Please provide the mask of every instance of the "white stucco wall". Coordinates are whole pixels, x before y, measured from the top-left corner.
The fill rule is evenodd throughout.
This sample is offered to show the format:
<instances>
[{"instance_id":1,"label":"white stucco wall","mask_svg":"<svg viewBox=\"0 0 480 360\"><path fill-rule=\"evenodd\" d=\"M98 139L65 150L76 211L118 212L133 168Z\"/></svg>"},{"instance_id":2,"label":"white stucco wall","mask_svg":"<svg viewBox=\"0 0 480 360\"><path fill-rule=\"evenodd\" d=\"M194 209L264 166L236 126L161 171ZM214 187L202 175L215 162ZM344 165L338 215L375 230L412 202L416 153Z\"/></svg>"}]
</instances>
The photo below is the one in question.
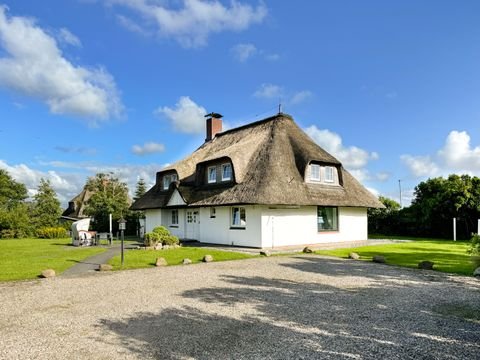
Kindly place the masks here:
<instances>
[{"instance_id":1,"label":"white stucco wall","mask_svg":"<svg viewBox=\"0 0 480 360\"><path fill-rule=\"evenodd\" d=\"M157 226L162 225L162 210L160 209L147 209L149 210L145 210L145 232L150 232L154 229L153 228Z\"/></svg>"},{"instance_id":2,"label":"white stucco wall","mask_svg":"<svg viewBox=\"0 0 480 360\"><path fill-rule=\"evenodd\" d=\"M318 232L317 227L317 206L307 206L294 209L275 209L265 206L262 210L262 247L273 247L293 245L313 244L333 242L362 240L366 240L368 236L367 221L367 210L363 208L348 208L344 207L338 208L339 220L339 231L325 232Z\"/></svg>"}]
</instances>

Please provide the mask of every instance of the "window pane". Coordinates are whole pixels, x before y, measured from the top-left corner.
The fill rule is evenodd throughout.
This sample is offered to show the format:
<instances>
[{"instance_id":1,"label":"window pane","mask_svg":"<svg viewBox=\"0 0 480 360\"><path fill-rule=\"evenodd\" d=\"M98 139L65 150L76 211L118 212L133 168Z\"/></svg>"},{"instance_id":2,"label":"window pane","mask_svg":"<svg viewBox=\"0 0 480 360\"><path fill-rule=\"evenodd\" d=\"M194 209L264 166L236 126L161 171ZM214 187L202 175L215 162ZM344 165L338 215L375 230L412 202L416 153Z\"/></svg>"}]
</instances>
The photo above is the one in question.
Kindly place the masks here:
<instances>
[{"instance_id":1,"label":"window pane","mask_svg":"<svg viewBox=\"0 0 480 360\"><path fill-rule=\"evenodd\" d=\"M333 167L327 166L329 167L325 167L325 182L333 182L334 180L334 178Z\"/></svg>"},{"instance_id":2,"label":"window pane","mask_svg":"<svg viewBox=\"0 0 480 360\"><path fill-rule=\"evenodd\" d=\"M318 207L317 212L317 217L318 231L330 230L334 231L338 230L338 222L337 207Z\"/></svg>"},{"instance_id":3,"label":"window pane","mask_svg":"<svg viewBox=\"0 0 480 360\"><path fill-rule=\"evenodd\" d=\"M230 180L232 175L232 171L231 166L230 164L224 164L222 167L222 180Z\"/></svg>"},{"instance_id":4,"label":"window pane","mask_svg":"<svg viewBox=\"0 0 480 360\"><path fill-rule=\"evenodd\" d=\"M209 183L213 183L216 182L216 167L209 167L208 170L208 181Z\"/></svg>"},{"instance_id":5,"label":"window pane","mask_svg":"<svg viewBox=\"0 0 480 360\"><path fill-rule=\"evenodd\" d=\"M243 207L233 207L232 210L232 226L245 227L246 225L246 209Z\"/></svg>"},{"instance_id":6,"label":"window pane","mask_svg":"<svg viewBox=\"0 0 480 360\"><path fill-rule=\"evenodd\" d=\"M310 176L311 180L320 181L320 166L315 164L311 164L313 165L310 165L310 172L311 170Z\"/></svg>"}]
</instances>

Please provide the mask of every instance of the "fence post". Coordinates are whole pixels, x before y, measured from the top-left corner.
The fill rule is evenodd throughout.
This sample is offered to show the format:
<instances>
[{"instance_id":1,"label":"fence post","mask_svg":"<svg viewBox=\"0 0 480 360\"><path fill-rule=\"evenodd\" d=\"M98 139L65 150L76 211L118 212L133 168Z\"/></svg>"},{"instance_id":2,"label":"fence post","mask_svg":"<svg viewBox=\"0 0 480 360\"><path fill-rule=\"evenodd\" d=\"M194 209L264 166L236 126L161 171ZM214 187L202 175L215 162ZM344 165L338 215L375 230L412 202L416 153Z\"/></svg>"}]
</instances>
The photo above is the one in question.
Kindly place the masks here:
<instances>
[{"instance_id":1,"label":"fence post","mask_svg":"<svg viewBox=\"0 0 480 360\"><path fill-rule=\"evenodd\" d=\"M456 241L456 218L453 218L453 240Z\"/></svg>"}]
</instances>

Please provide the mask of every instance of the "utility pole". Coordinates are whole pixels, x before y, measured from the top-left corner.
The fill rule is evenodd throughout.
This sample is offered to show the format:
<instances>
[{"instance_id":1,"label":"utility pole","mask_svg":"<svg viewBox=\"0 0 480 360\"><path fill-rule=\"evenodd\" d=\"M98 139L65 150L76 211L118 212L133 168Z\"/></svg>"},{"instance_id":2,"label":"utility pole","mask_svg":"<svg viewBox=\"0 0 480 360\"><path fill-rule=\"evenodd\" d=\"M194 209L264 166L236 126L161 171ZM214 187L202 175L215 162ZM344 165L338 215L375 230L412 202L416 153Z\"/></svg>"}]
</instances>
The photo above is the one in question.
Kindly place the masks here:
<instances>
[{"instance_id":1,"label":"utility pole","mask_svg":"<svg viewBox=\"0 0 480 360\"><path fill-rule=\"evenodd\" d=\"M404 207L402 205L402 194L401 181L400 179L398 180L399 186L399 196L400 208Z\"/></svg>"}]
</instances>

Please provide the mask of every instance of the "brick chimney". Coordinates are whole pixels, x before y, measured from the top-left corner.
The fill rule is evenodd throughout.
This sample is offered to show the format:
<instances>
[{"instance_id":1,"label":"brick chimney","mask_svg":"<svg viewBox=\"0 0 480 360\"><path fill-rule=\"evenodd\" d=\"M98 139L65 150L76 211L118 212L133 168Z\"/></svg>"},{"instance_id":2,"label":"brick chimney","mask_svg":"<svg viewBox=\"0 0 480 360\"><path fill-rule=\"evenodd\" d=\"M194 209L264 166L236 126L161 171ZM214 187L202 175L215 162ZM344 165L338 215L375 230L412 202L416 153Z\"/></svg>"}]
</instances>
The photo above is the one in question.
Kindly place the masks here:
<instances>
[{"instance_id":1,"label":"brick chimney","mask_svg":"<svg viewBox=\"0 0 480 360\"><path fill-rule=\"evenodd\" d=\"M204 116L207 118L206 123L206 137L205 142L212 140L215 136L218 133L222 132L222 122L221 118L224 117L220 114L213 112Z\"/></svg>"}]
</instances>

